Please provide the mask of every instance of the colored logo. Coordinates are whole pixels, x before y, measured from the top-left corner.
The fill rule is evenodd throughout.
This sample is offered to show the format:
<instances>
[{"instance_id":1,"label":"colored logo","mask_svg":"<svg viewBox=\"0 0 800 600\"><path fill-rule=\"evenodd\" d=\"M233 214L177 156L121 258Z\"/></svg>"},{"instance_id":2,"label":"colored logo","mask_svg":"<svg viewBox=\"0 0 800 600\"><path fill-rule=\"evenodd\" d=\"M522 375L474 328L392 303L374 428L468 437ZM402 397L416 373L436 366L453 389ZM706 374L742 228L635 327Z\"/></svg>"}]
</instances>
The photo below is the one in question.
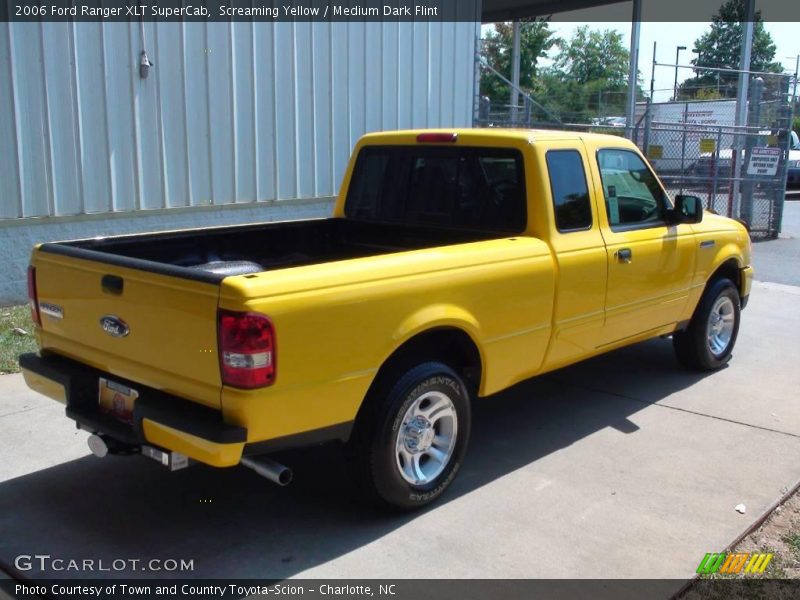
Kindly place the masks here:
<instances>
[{"instance_id":1,"label":"colored logo","mask_svg":"<svg viewBox=\"0 0 800 600\"><path fill-rule=\"evenodd\" d=\"M773 557L773 553L726 553L707 553L701 561L696 571L698 574L712 574L716 573L725 574L736 574L743 573L748 574L763 573Z\"/></svg>"}]
</instances>

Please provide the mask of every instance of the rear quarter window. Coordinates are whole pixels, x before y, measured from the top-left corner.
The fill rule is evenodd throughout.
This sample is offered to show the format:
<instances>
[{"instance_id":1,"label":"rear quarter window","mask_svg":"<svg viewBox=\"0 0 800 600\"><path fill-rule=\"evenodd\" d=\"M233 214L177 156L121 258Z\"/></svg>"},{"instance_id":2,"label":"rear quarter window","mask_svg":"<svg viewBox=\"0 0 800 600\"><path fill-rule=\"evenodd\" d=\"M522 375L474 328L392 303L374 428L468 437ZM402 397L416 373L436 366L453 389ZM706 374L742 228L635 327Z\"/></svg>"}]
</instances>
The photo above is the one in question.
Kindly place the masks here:
<instances>
[{"instance_id":1,"label":"rear quarter window","mask_svg":"<svg viewBox=\"0 0 800 600\"><path fill-rule=\"evenodd\" d=\"M582 158L579 152L575 150L552 150L547 152L546 158L557 229L561 232L584 230L592 227L592 215L589 195Z\"/></svg>"}]
</instances>

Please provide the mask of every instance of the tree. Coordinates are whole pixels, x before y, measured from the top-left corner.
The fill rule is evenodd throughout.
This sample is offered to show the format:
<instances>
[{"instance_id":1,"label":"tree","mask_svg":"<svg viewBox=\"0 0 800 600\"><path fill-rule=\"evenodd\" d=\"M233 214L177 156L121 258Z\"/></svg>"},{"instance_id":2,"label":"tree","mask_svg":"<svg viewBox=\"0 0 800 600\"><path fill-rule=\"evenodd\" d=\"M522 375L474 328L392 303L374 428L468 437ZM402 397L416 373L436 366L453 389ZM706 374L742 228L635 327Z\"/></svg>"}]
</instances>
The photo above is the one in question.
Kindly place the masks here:
<instances>
[{"instance_id":1,"label":"tree","mask_svg":"<svg viewBox=\"0 0 800 600\"><path fill-rule=\"evenodd\" d=\"M521 24L521 51L520 88L547 110L541 110L536 104L532 108L532 121L555 122L553 114L565 122L588 122L594 116L624 115L629 63L629 52L622 43L622 34L614 30L592 31L586 25L577 29L571 40L565 40L555 37L547 21L528 21ZM498 23L484 41L483 54L488 63L511 80L511 65L512 27L511 23ZM494 106L509 104L510 86L485 68L481 78L481 96L488 96ZM547 56L550 49L558 50L552 66L540 67L539 60ZM637 100L644 97L637 80Z\"/></svg>"},{"instance_id":2,"label":"tree","mask_svg":"<svg viewBox=\"0 0 800 600\"><path fill-rule=\"evenodd\" d=\"M520 22L520 87L525 90L533 90L535 81L539 59L546 57L549 50L557 41L546 20L531 20ZM511 23L495 23L493 32L489 32L484 40L483 53L489 65L508 79L512 80L512 54L513 28ZM509 102L511 91L507 83L488 69L483 69L480 85L481 95L489 97L492 103L505 104Z\"/></svg>"},{"instance_id":3,"label":"tree","mask_svg":"<svg viewBox=\"0 0 800 600\"><path fill-rule=\"evenodd\" d=\"M559 55L555 58L553 69L548 73L548 98L551 102L549 108L560 111L563 120L575 122L587 122L592 116L624 115L628 84L629 52L622 42L622 34L614 30L595 31L583 26L577 29L570 41L558 40ZM643 98L637 76L637 98Z\"/></svg>"},{"instance_id":4,"label":"tree","mask_svg":"<svg viewBox=\"0 0 800 600\"><path fill-rule=\"evenodd\" d=\"M740 58L744 28L743 22L746 17L745 0L728 0L712 18L711 29L695 41L693 52L698 56L690 62L697 67L708 67L730 69L739 69ZM694 78L682 82L678 98L695 98L701 90L718 90L720 97L735 97L737 92L738 74L734 73L706 71L702 69L696 69ZM776 47L769 32L765 30L760 11L756 11L754 16L753 41L749 70L780 73L784 70L780 62L774 62Z\"/></svg>"},{"instance_id":5,"label":"tree","mask_svg":"<svg viewBox=\"0 0 800 600\"><path fill-rule=\"evenodd\" d=\"M567 79L582 84L588 84L592 82L602 82L608 87L617 88L626 86L629 66L629 52L622 43L622 34L614 30L596 31L590 30L588 26L580 26L570 41L558 40L559 53L554 63L556 68L562 71Z\"/></svg>"}]
</instances>

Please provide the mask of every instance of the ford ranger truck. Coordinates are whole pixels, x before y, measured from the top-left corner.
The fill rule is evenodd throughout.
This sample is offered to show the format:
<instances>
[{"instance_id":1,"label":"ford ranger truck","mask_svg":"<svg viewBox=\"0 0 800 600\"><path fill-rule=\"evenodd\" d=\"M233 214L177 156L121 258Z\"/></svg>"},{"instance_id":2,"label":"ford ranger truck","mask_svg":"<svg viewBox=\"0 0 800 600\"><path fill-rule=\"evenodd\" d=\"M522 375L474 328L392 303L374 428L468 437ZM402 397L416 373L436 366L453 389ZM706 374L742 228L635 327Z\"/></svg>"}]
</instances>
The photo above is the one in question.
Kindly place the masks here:
<instances>
[{"instance_id":1,"label":"ford ranger truck","mask_svg":"<svg viewBox=\"0 0 800 600\"><path fill-rule=\"evenodd\" d=\"M472 400L497 393L521 381L627 345L661 336L671 336L679 362L692 369L716 370L730 359L752 280L749 234L739 222L704 211L699 197L670 197L636 146L620 137L556 131L467 129L452 131L400 131L365 135L355 147L331 218L208 228L40 244L32 250L28 290L40 351L19 357L28 386L66 405L66 416L91 433L90 444L96 455L141 453L175 469L194 461L217 467L246 466L279 483L288 483L292 471L269 457L275 451L333 441L343 442L360 494L392 508L411 509L433 501L451 484L464 459L470 434Z\"/></svg>"}]
</instances>

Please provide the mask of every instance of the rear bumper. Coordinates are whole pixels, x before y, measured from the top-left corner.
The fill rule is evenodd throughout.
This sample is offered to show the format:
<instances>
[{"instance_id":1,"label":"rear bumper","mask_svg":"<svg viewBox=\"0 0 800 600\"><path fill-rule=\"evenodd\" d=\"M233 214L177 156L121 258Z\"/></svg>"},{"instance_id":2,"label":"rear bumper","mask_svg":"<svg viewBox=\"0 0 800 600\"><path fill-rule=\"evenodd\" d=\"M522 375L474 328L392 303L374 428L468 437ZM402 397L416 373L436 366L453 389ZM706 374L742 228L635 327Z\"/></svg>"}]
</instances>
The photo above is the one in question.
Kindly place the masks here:
<instances>
[{"instance_id":1,"label":"rear bumper","mask_svg":"<svg viewBox=\"0 0 800 600\"><path fill-rule=\"evenodd\" d=\"M217 467L235 466L240 461L247 437L247 430L243 427L224 423L221 412L136 383L111 375L57 355L39 355L31 353L21 355L19 362L27 385L36 391L66 405L66 415L85 429L104 434L126 444L137 445L147 444L183 454L195 460ZM98 381L101 376L108 376L113 380L136 389L140 393L134 407L132 424L127 424L100 412L98 408Z\"/></svg>"}]
</instances>

